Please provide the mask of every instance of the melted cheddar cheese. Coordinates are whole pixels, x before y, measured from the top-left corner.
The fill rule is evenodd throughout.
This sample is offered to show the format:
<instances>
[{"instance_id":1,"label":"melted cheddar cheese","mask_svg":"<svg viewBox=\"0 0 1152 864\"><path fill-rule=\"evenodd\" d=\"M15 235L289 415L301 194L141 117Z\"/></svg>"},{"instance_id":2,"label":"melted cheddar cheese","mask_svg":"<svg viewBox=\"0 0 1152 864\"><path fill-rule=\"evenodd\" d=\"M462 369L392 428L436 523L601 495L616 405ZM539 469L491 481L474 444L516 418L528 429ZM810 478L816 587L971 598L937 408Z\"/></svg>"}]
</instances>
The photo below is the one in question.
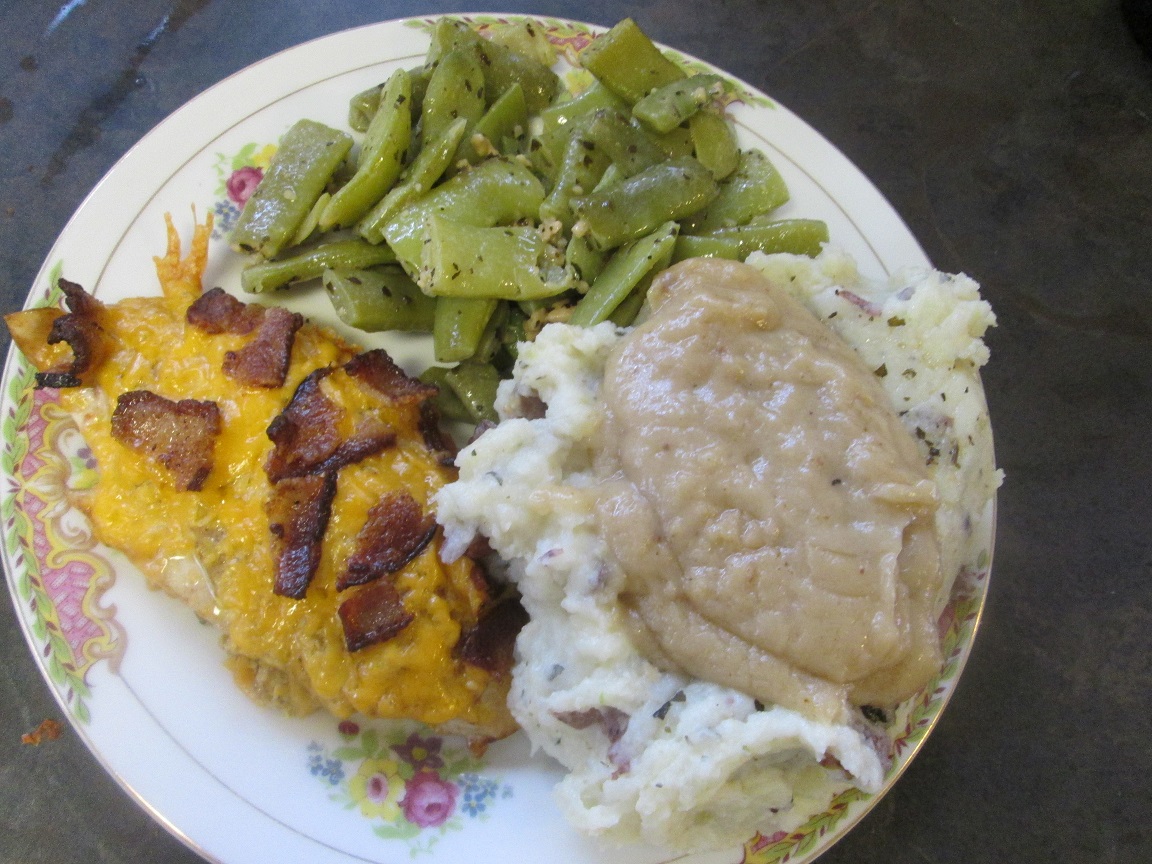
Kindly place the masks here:
<instances>
[{"instance_id":1,"label":"melted cheddar cheese","mask_svg":"<svg viewBox=\"0 0 1152 864\"><path fill-rule=\"evenodd\" d=\"M123 552L157 586L182 598L203 618L221 626L236 682L252 695L298 714L321 705L339 717L358 711L373 717L413 719L436 725L454 723L512 731L504 700L507 682L453 655L461 632L475 625L488 589L467 558L446 565L439 559L439 536L392 577L413 622L392 638L351 653L346 647L337 608L357 587L338 592L335 583L372 506L391 491L405 491L427 511L434 493L454 476L424 444L416 411L365 391L339 368L320 381L324 394L343 409L346 424L371 414L396 431L396 445L340 470L319 566L302 601L273 594L274 554L266 508L271 485L263 467L273 447L266 430L308 374L320 367L339 367L358 352L328 330L306 323L296 334L287 378L280 388L266 389L237 383L222 372L225 353L240 350L252 335L210 334L184 322L187 305L198 293L207 240L206 226L199 226L190 258L179 259L179 243L169 222L169 253L156 264L166 296L128 299L104 308L100 323L112 348L85 387L61 390L63 407L74 415L99 464L100 481L81 503L102 542ZM223 418L210 474L199 491L181 491L165 468L112 438L110 422L118 394L141 388L173 400L212 400Z\"/></svg>"}]
</instances>

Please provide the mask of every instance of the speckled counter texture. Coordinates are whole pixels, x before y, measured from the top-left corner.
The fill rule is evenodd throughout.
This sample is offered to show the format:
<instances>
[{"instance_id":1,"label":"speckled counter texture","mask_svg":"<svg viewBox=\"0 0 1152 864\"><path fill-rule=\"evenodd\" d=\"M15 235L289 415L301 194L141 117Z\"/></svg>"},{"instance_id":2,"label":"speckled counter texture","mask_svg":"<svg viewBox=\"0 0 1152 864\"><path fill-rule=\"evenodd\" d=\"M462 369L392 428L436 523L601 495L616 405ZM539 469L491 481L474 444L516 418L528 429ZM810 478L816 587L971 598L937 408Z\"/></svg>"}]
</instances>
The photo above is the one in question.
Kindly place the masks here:
<instances>
[{"instance_id":1,"label":"speckled counter texture","mask_svg":"<svg viewBox=\"0 0 1152 864\"><path fill-rule=\"evenodd\" d=\"M1006 483L999 497L999 530L987 610L958 692L917 761L860 826L821 860L830 864L1152 862L1152 103L1152 69L1113 1L876 3L871 1L572 2L498 3L505 10L580 18L607 25L629 13L658 39L725 67L783 102L836 144L893 202L938 267L975 276L1000 317L985 378ZM0 283L5 311L19 308L51 244L88 191L134 142L191 96L255 60L301 41L376 20L466 8L448 3L161 0L8 0L0 6ZM60 716L5 599L0 616L0 862L190 862L198 860L125 795L72 732L36 748L20 742L43 718Z\"/></svg>"}]
</instances>

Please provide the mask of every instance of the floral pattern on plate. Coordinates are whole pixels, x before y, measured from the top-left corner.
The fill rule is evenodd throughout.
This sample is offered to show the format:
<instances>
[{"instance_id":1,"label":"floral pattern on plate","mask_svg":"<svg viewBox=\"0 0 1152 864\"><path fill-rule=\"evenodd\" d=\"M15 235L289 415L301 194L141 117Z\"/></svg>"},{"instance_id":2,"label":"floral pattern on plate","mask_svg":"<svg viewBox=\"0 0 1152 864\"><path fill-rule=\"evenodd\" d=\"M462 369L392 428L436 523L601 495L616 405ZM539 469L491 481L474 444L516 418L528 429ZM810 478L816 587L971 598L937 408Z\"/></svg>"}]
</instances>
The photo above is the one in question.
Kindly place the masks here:
<instances>
[{"instance_id":1,"label":"floral pattern on plate","mask_svg":"<svg viewBox=\"0 0 1152 864\"><path fill-rule=\"evenodd\" d=\"M330 798L348 809L356 809L371 822L378 837L405 841L413 853L429 851L443 834L464 828L464 818L487 820L497 799L513 797L512 786L480 773L484 763L445 738L404 725L364 728L352 721L343 721L338 727L344 743L331 750L314 740L307 747L309 773L333 789Z\"/></svg>"}]
</instances>

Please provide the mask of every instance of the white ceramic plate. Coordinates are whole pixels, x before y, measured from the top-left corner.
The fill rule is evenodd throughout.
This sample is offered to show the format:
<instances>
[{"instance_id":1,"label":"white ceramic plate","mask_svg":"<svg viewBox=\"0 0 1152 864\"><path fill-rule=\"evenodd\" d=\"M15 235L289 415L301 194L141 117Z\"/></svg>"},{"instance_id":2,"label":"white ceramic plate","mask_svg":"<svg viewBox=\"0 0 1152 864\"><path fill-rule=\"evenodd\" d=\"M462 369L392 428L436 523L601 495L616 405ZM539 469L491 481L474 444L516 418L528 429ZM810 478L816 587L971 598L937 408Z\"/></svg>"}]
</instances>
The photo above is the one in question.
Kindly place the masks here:
<instances>
[{"instance_id":1,"label":"white ceramic plate","mask_svg":"<svg viewBox=\"0 0 1152 864\"><path fill-rule=\"evenodd\" d=\"M383 723L339 724L328 716L288 719L254 705L238 692L224 667L216 635L176 602L144 588L143 578L120 555L95 543L83 516L68 504L68 491L94 482L95 467L76 429L56 407L52 391L32 389L29 365L12 349L3 377L3 555L8 584L32 650L72 724L111 775L173 833L208 859L239 864L261 861L400 862L423 852L425 860L495 862L548 859L569 862L655 862L673 857L648 848L611 849L577 835L561 820L549 794L559 772L543 757L532 757L522 734L500 743L478 761L458 742L405 726ZM82 205L57 241L29 296L29 306L47 303L60 272L106 301L158 292L151 258L165 249L163 213L170 211L187 239L194 213L215 210L218 237L239 211L237 202L285 128L305 116L345 129L348 97L423 59L433 19L411 19L368 26L308 42L259 62L196 97L153 130L113 168ZM781 215L824 219L834 241L855 256L864 274L877 277L927 259L906 226L873 186L831 145L789 111L738 81L744 99L731 107L743 145L761 148L781 170L794 196ZM947 659L938 681L902 709L891 727L897 746L890 786L916 751L948 699L968 653L985 594L991 525L983 526L942 623ZM825 812L813 814L791 834L749 838L743 847L691 860L758 864L809 861L857 822L877 798L846 788ZM240 261L220 238L213 242L205 282L238 291ZM587 44L595 27L544 18L537 24L570 53ZM424 340L375 338L412 370L428 358ZM320 291L285 297L285 302L316 319L334 321ZM687 65L705 65L677 54Z\"/></svg>"}]
</instances>

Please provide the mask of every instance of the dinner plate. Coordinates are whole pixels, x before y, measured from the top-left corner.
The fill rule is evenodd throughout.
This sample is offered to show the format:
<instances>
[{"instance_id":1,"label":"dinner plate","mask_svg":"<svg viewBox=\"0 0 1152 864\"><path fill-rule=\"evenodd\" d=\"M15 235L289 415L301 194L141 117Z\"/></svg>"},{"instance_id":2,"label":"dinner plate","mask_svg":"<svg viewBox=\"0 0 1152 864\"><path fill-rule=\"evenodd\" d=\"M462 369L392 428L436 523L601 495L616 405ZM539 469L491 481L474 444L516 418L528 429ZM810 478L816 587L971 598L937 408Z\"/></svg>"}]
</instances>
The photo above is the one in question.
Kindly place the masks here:
<instances>
[{"instance_id":1,"label":"dinner plate","mask_svg":"<svg viewBox=\"0 0 1152 864\"><path fill-rule=\"evenodd\" d=\"M581 836L564 823L550 795L560 771L518 735L494 745L478 759L460 742L412 725L314 716L289 719L249 702L232 684L216 634L175 601L146 588L143 578L122 556L96 542L84 517L69 502L70 495L95 483L98 469L75 426L59 409L53 390L34 390L31 367L13 347L3 373L3 556L7 580L28 643L65 714L96 757L121 786L178 838L209 860L247 864L254 861L395 862L408 860L494 862L548 858L568 862L657 862L683 858L644 847L615 848ZM151 258L165 250L164 213L170 213L186 239L196 218L214 212L215 229L205 281L239 293L240 260L223 239L286 128L303 116L345 129L348 97L423 59L436 18L383 22L327 36L276 54L224 80L186 104L144 137L93 190L62 232L29 293L28 306L59 302L53 286L60 275L81 283L103 301L159 292ZM825 219L833 241L855 257L863 274L878 277L928 261L907 227L869 181L825 139L772 98L706 64L668 49L685 67L718 72L734 86L732 113L742 145L758 147L778 166L793 195L780 215ZM925 738L952 693L970 648L986 591L992 532L991 516L973 532L970 553L941 621L946 660L937 679L891 720L896 752L885 788L896 780ZM687 858L694 862L808 862L851 828L878 798L844 785L825 811L803 814L791 831L749 837L741 847ZM533 18L560 51L565 78L577 86L582 73L570 64L599 28L567 20ZM365 344L387 347L411 372L429 360L427 339L355 335ZM278 294L277 300L325 323L338 324L320 289ZM461 15L482 28L508 17Z\"/></svg>"}]
</instances>

